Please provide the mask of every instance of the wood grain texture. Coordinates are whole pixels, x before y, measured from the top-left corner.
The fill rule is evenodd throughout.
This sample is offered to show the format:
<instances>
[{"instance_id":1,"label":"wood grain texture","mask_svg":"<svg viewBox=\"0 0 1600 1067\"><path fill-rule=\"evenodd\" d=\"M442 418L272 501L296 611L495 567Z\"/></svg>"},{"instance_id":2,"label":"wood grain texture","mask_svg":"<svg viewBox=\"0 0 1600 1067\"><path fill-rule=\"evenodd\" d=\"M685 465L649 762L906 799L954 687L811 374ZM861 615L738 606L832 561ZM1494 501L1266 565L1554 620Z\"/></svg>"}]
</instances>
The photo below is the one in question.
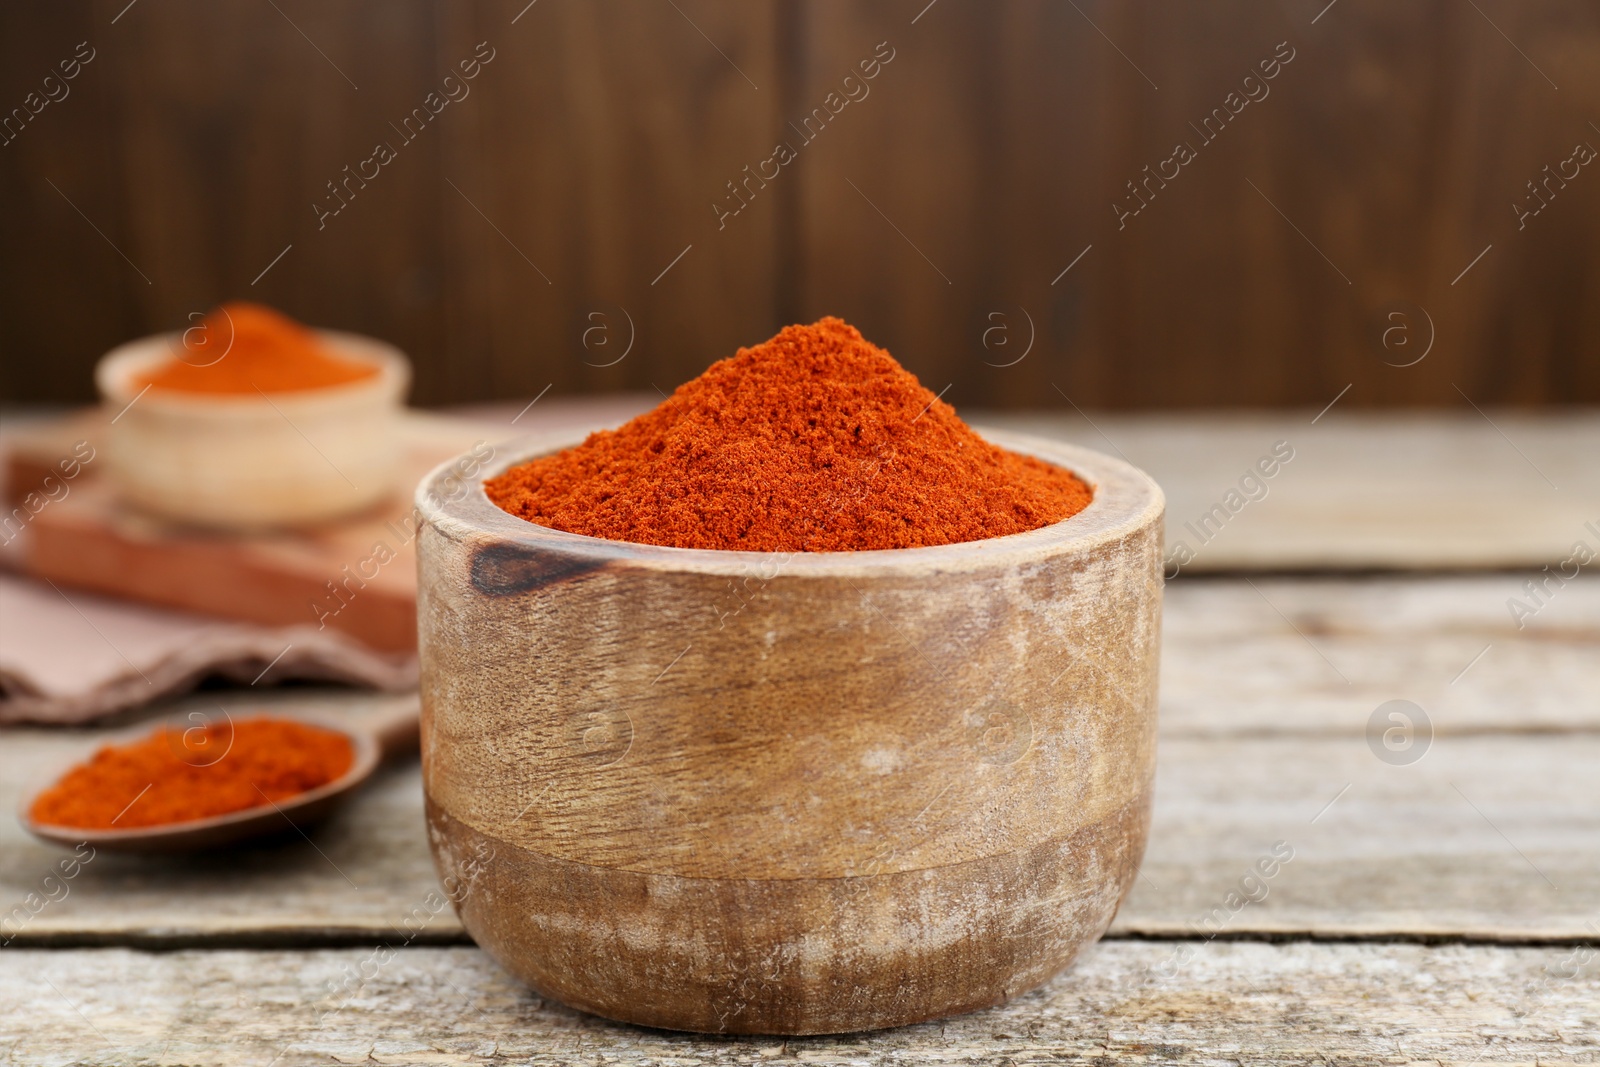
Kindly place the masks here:
<instances>
[{"instance_id":1,"label":"wood grain texture","mask_svg":"<svg viewBox=\"0 0 1600 1067\"><path fill-rule=\"evenodd\" d=\"M1379 760L1360 731L1344 737L1315 742L1304 738L1164 740L1152 841L1140 879L1113 929L1129 935L1456 938L1494 940L1591 939L1599 913L1600 791L1588 769L1600 754L1596 735L1435 737L1418 763L1402 767ZM1259 863L1277 850L1294 852L1271 878L1261 876Z\"/></svg>"},{"instance_id":2,"label":"wood grain texture","mask_svg":"<svg viewBox=\"0 0 1600 1067\"><path fill-rule=\"evenodd\" d=\"M713 361L775 332L776 252L771 214L719 235L710 206L780 122L772 5L740 6L692 0L672 4L517 4L480 0L440 10L441 56L468 55L480 39L503 44L504 64L488 68L452 124L441 123L442 172L457 188L441 183L440 208L449 239L440 280L447 339L442 351L419 359L418 395L432 402L535 394L551 385L555 395L630 388L669 391Z\"/></svg>"},{"instance_id":3,"label":"wood grain texture","mask_svg":"<svg viewBox=\"0 0 1600 1067\"><path fill-rule=\"evenodd\" d=\"M418 360L417 396L426 402L673 385L790 321L834 312L852 319L956 405L1152 407L1324 404L1348 384L1350 407L1600 401L1600 239L1592 167L1553 191L1548 207L1521 225L1512 206L1581 142L1598 145L1600 14L1581 0L1394 6L1371 0L1263 11L1240 0L1155 13L1127 0L897 3L866 8L830 2L753 5L684 0L676 5L365 2L328 10L302 2L218 7L188 0L159 5L100 2L57 9L13 5L0 14L0 108L15 108L84 39L99 56L1 152L0 308L8 327L0 391L10 398L86 400L92 359L124 339L185 325L188 313L248 292L319 324L392 340ZM498 58L323 229L311 206L483 41ZM749 187L749 206L722 227L713 206L770 153L883 40L897 56L776 179ZM1210 145L1191 130L1283 41L1296 56ZM1199 156L1121 229L1111 205L1181 140L1196 141ZM1422 363L1378 340L1402 305L1411 344L1438 339Z\"/></svg>"},{"instance_id":4,"label":"wood grain texture","mask_svg":"<svg viewBox=\"0 0 1600 1067\"><path fill-rule=\"evenodd\" d=\"M911 550L816 554L695 551L607 541L542 528L503 513L479 493L452 498L430 479L419 486L419 643L429 835L442 876L464 887L457 908L475 940L537 990L612 1018L678 1029L718 1032L833 1033L892 1026L995 1003L1046 980L1105 928L1132 882L1147 831L1159 644L1161 493L1142 473L1111 457L1020 436L998 442L1073 470L1095 489L1092 504L1069 520L1013 537ZM486 476L571 442L547 439L497 457Z\"/></svg>"},{"instance_id":5,"label":"wood grain texture","mask_svg":"<svg viewBox=\"0 0 1600 1067\"><path fill-rule=\"evenodd\" d=\"M1150 838L1142 872L1111 929L1111 936L1206 937L1205 919L1225 907L1221 939L1269 936L1582 942L1596 936L1590 925L1600 913L1600 878L1592 863L1600 842L1599 804L1589 768L1600 753L1592 736L1440 738L1416 768L1387 767L1372 756L1363 739L1164 740ZM157 947L210 941L234 945L325 945L407 940L404 923L440 885L427 846L420 779L415 769L386 772L313 836L316 848L295 837L223 856L164 861L102 855L71 883L70 894L16 927L16 944L136 944ZM0 834L0 900L8 912L33 894L65 853L34 841L9 820ZM58 766L82 749L82 741L42 738L14 732L6 754L3 800L10 808L39 777L21 768ZM1295 850L1261 901L1227 909L1227 897L1280 840ZM456 942L465 936L449 909L431 915L413 940Z\"/></svg>"},{"instance_id":6,"label":"wood grain texture","mask_svg":"<svg viewBox=\"0 0 1600 1067\"><path fill-rule=\"evenodd\" d=\"M38 225L17 220L4 245L58 263L83 278L53 310L7 332L19 358L4 363L19 385L64 373L70 391L52 395L83 397L91 362L116 342L187 325L188 315L233 296L277 303L316 323L347 322L358 332L401 338L409 350L439 347L439 214L409 209L440 187L435 143L423 138L320 231L312 205L353 164L437 83L432 17L424 5L359 4L334 11L293 3L234 11L186 1L157 12L107 3L78 8L70 17L78 39L89 39L99 54L73 83L74 95L46 110L6 151L19 154L1 169L10 202L27 204ZM7 31L8 45L28 47L27 62L5 64L20 94L22 70L54 64L59 50ZM30 302L60 283L60 276L25 267L13 277ZM290 244L295 247L256 284L252 284ZM53 42L60 30L40 26Z\"/></svg>"},{"instance_id":7,"label":"wood grain texture","mask_svg":"<svg viewBox=\"0 0 1600 1067\"><path fill-rule=\"evenodd\" d=\"M1123 456L1155 478L1169 498L1165 544L1169 561L1174 576L1216 571L1385 569L1419 571L1561 567L1579 542L1600 553L1600 473L1588 457L1600 453L1600 416L1578 411L1538 416L1501 409L1478 412L1397 415L1345 411L1346 398L1320 418L1322 405L1296 412L1172 415L960 413L970 421L1054 437ZM1256 465L1276 449L1293 453L1271 478L1260 478Z\"/></svg>"},{"instance_id":8,"label":"wood grain texture","mask_svg":"<svg viewBox=\"0 0 1600 1067\"><path fill-rule=\"evenodd\" d=\"M1520 630L1506 602L1512 599L1527 603L1526 573L1499 576L1443 577L1387 581L1324 579L1180 579L1167 585L1162 714L1163 737L1360 736L1370 713L1382 702L1404 697L1425 707L1439 735L1593 733L1600 727L1594 665L1600 645L1600 579L1588 574L1563 586Z\"/></svg>"},{"instance_id":9,"label":"wood grain texture","mask_svg":"<svg viewBox=\"0 0 1600 1067\"><path fill-rule=\"evenodd\" d=\"M369 948L299 952L191 951L149 954L124 950L0 952L0 1052L16 1063L277 1065L283 1067L335 1063L452 1064L673 1064L700 1067L775 1062L888 1067L936 1064L1055 1064L1591 1063L1600 1053L1599 971L1593 950L1396 945L1246 944L1204 946L1190 961L1174 964L1172 943L1105 942L1091 948L1072 971L1003 1007L893 1031L820 1038L711 1038L609 1024L532 995L474 948L410 949L376 957Z\"/></svg>"},{"instance_id":10,"label":"wood grain texture","mask_svg":"<svg viewBox=\"0 0 1600 1067\"><path fill-rule=\"evenodd\" d=\"M811 106L872 42L889 38L901 54L866 102L851 106L801 160L799 319L827 311L848 318L960 405L1080 404L1110 407L1323 404L1349 384L1351 406L1460 404L1457 388L1506 400L1593 395L1595 373L1564 340L1574 328L1592 339L1600 322L1591 305L1540 323L1510 290L1539 278L1550 294L1600 293L1596 258L1578 243L1600 226L1594 198L1578 204L1575 185L1519 232L1511 206L1529 180L1598 134L1587 125L1600 82L1587 61L1600 26L1593 13L1547 5L1399 9L1345 2L1336 13L1227 3L1156 13L1136 4L942 3L928 12L914 2L870 9L842 3L807 4L797 111ZM1178 142L1197 152L1172 180L1142 184ZM1195 127L1233 91L1237 114L1211 142ZM1405 306L1407 330L1383 340L1388 311ZM1259 81L1260 61L1292 54L1270 82ZM1491 242L1495 251L1458 285L1450 283ZM1563 89L1558 93L1527 57L1530 48ZM1441 343L1413 367L1408 363L1435 332ZM1012 363L1029 337L1036 343L1027 359ZM1119 221L1117 202L1139 213Z\"/></svg>"},{"instance_id":11,"label":"wood grain texture","mask_svg":"<svg viewBox=\"0 0 1600 1067\"><path fill-rule=\"evenodd\" d=\"M1156 802L1145 864L1112 933L1177 933L1222 904L1247 870L1280 839L1297 850L1266 898L1230 916L1225 935L1448 936L1488 939L1587 938L1600 905L1593 858L1600 850L1592 768L1600 722L1600 665L1593 638L1563 636L1575 622L1600 616L1592 586L1568 588L1515 642L1477 631L1478 617L1500 611L1500 576L1340 582L1256 578L1261 593L1309 633L1357 682L1354 692L1251 588L1236 581L1178 581L1166 589ZM420 776L414 767L385 774L315 835L316 849L297 838L226 857L171 863L104 856L73 882L70 895L31 918L17 943L73 939L162 945L213 937L236 944L333 943L401 937L396 928L439 884L426 845ZM23 796L106 734L104 730L58 731L10 730L0 748L0 810L13 810ZM1366 745L1366 722L1379 703L1399 697L1416 700L1432 718L1437 735L1427 756L1410 768L1381 764ZM192 695L177 710L307 710L358 715L381 698L322 690ZM25 899L63 854L34 841L10 819L0 821L0 902L8 910ZM448 909L430 918L420 939L459 939L460 927ZM1450 682L1491 637L1495 646L1452 686ZM1310 821L1348 782L1350 788L1315 824Z\"/></svg>"}]
</instances>

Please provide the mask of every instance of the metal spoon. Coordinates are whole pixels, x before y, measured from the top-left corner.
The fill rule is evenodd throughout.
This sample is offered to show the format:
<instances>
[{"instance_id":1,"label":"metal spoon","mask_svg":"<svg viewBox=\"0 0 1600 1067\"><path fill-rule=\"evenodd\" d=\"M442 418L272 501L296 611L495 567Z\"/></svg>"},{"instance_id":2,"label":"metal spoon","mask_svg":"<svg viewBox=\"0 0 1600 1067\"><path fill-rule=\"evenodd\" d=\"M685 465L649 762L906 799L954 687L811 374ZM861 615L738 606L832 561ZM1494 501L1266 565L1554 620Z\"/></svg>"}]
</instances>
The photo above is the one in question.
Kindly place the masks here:
<instances>
[{"instance_id":1,"label":"metal spoon","mask_svg":"<svg viewBox=\"0 0 1600 1067\"><path fill-rule=\"evenodd\" d=\"M337 779L293 797L252 808L198 820L126 829L95 829L39 823L29 816L38 793L26 797L17 817L27 831L43 841L73 847L85 842L94 848L131 853L169 853L209 849L308 826L326 817L383 763L417 751L419 732L419 705L414 699L352 722L330 717L280 716L346 734L354 751L350 768Z\"/></svg>"}]
</instances>

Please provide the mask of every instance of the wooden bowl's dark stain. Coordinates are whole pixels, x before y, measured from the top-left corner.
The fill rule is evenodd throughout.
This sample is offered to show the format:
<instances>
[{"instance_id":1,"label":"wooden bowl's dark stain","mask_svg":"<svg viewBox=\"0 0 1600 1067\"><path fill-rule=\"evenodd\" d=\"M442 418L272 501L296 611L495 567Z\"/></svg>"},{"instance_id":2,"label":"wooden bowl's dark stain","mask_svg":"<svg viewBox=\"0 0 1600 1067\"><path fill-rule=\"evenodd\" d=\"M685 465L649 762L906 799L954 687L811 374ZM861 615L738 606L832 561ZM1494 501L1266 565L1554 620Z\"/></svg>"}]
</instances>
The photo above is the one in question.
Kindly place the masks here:
<instances>
[{"instance_id":1,"label":"wooden bowl's dark stain","mask_svg":"<svg viewBox=\"0 0 1600 1067\"><path fill-rule=\"evenodd\" d=\"M471 584L479 592L492 598L522 594L605 567L605 561L555 553L517 545L501 543L481 546L474 551L470 566Z\"/></svg>"}]
</instances>

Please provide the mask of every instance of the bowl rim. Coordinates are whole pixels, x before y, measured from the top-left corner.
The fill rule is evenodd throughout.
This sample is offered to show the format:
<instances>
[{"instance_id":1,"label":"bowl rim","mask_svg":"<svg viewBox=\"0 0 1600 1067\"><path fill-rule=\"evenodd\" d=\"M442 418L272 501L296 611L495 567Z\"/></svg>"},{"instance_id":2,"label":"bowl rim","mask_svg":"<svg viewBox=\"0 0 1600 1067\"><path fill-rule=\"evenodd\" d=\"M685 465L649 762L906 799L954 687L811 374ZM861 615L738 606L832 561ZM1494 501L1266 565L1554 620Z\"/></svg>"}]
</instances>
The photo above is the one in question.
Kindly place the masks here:
<instances>
[{"instance_id":1,"label":"bowl rim","mask_svg":"<svg viewBox=\"0 0 1600 1067\"><path fill-rule=\"evenodd\" d=\"M1087 448L1024 433L974 427L990 443L1066 468L1089 484L1094 494L1087 508L1059 522L1030 531L984 540L912 548L837 552L763 552L670 547L598 538L540 526L504 511L488 499L482 483L521 463L580 443L592 431L562 431L511 440L494 447L492 458L473 469L466 454L438 465L421 480L414 495L418 521L454 542L479 546L497 544L557 555L596 566L609 564L658 570L745 576L775 567L777 571L767 576L840 577L967 570L1018 565L1066 555L1087 554L1108 543L1128 537L1154 524L1159 534L1165 503L1163 491L1149 475L1123 460ZM447 493L439 489L448 478L456 480L456 488Z\"/></svg>"},{"instance_id":2,"label":"bowl rim","mask_svg":"<svg viewBox=\"0 0 1600 1067\"><path fill-rule=\"evenodd\" d=\"M189 417L233 419L252 412L273 414L287 407L299 411L337 407L370 397L401 399L409 386L411 377L410 361L399 348L379 339L345 331L313 329L313 333L338 356L378 367L377 376L348 383L307 389L250 394L217 393L134 387L133 377L170 357L182 331L166 331L125 342L101 356L93 374L100 395L108 404L130 405L138 398L141 407Z\"/></svg>"}]
</instances>

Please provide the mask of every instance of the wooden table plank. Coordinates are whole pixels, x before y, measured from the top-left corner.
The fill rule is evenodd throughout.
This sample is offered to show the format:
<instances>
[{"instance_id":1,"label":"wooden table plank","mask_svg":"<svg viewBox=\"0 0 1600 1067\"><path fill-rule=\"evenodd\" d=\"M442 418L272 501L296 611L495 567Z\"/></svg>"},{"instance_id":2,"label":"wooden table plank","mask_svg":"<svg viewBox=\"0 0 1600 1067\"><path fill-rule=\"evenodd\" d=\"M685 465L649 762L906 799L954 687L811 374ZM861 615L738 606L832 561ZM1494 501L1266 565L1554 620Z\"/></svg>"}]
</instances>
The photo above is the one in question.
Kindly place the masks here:
<instances>
[{"instance_id":1,"label":"wooden table plank","mask_svg":"<svg viewBox=\"0 0 1600 1067\"><path fill-rule=\"evenodd\" d=\"M1415 767L1392 767L1377 760L1360 739L1177 739L1162 746L1155 820L1142 875L1113 927L1113 934L1177 936L1455 937L1480 940L1578 942L1594 936L1600 909L1600 778L1600 737L1446 737ZM17 944L347 944L387 938L437 884L423 834L419 778L414 767L390 773L315 836L316 848L299 839L210 857L158 858L99 855L69 884L69 894L15 927ZM19 902L40 889L61 851L7 837L1 899ZM463 938L452 913L434 914L421 931L424 943ZM1252 869L1276 847L1293 855L1270 880L1253 876Z\"/></svg>"},{"instance_id":2,"label":"wooden table plank","mask_svg":"<svg viewBox=\"0 0 1600 1067\"><path fill-rule=\"evenodd\" d=\"M1482 414L1346 414L1335 408L1312 424L1316 411L1133 415L1006 415L962 412L977 422L1056 437L1124 457L1154 476L1168 496L1166 541L1169 557L1181 541L1195 553L1187 571L1344 568L1437 569L1536 567L1568 559L1576 540L1600 555L1600 469L1592 460L1600 451L1600 416L1591 412L1526 414L1497 410ZM1252 492L1262 499L1234 504L1225 497L1281 441L1294 456ZM1220 503L1232 509L1202 530L1199 521Z\"/></svg>"},{"instance_id":3,"label":"wooden table plank","mask_svg":"<svg viewBox=\"0 0 1600 1067\"><path fill-rule=\"evenodd\" d=\"M1600 913L1600 779L1590 773L1600 754L1599 580L1569 584L1522 632L1512 626L1499 598L1514 576L1353 581L1180 579L1168 588L1156 819L1143 873L1115 928L1126 934L1179 933L1226 900L1229 890L1278 839L1297 850L1264 899L1227 916L1227 934L1293 933L1346 936L1447 935L1491 939L1579 939ZM210 857L162 859L101 855L72 883L70 895L14 926L19 943L130 943L337 944L381 938L437 883L422 833L419 779L414 766L386 773L316 835L317 850L294 836L271 846ZM106 731L13 730L0 748L0 806L10 808ZM1377 705L1398 696L1420 702L1439 731L1432 750L1415 766L1391 766L1373 755L1364 733ZM330 690L198 693L176 708L361 713L390 698ZM27 838L13 820L0 820L0 902L9 911L35 893L62 853ZM462 931L448 913L432 920L422 939L459 941ZM1310 820L1348 784L1349 791L1313 824Z\"/></svg>"},{"instance_id":4,"label":"wooden table plank","mask_svg":"<svg viewBox=\"0 0 1600 1067\"><path fill-rule=\"evenodd\" d=\"M1526 598L1527 573L1388 579L1232 579L1182 576L1167 585L1163 626L1161 720L1163 736L1259 736L1263 734L1361 734L1372 711L1385 700L1406 699L1421 704L1439 733L1586 731L1600 730L1600 570L1557 587L1553 581L1544 607L1518 625L1506 601Z\"/></svg>"},{"instance_id":5,"label":"wooden table plank","mask_svg":"<svg viewBox=\"0 0 1600 1067\"><path fill-rule=\"evenodd\" d=\"M1476 735L1437 738L1419 763L1398 767L1379 761L1362 738L1185 738L1162 742L1151 842L1140 879L1112 931L1177 936L1221 930L1222 936L1447 937L1584 941L1600 930L1600 774L1600 736ZM1275 851L1294 853L1269 880L1252 869Z\"/></svg>"},{"instance_id":6,"label":"wooden table plank","mask_svg":"<svg viewBox=\"0 0 1600 1067\"><path fill-rule=\"evenodd\" d=\"M1410 767L1380 762L1359 734L1345 736L1171 737L1160 748L1155 819L1143 873L1112 931L1125 935L1192 936L1195 929L1227 936L1462 937L1484 940L1579 942L1593 935L1600 908L1600 735L1499 734L1438 737L1423 760ZM68 885L69 893L16 927L16 944L347 944L387 938L437 884L423 834L419 775L415 765L389 772L315 835L316 848L293 836L276 845L205 857L163 858L99 855ZM17 903L39 890L62 852L24 838L10 823L0 827L0 900ZM66 747L59 738L33 735L6 748L6 766ZM1275 876L1259 885L1246 877L1280 840L1294 853ZM460 929L448 911L428 920L422 940L460 940ZM1240 887L1257 902L1228 906Z\"/></svg>"},{"instance_id":7,"label":"wooden table plank","mask_svg":"<svg viewBox=\"0 0 1600 1067\"><path fill-rule=\"evenodd\" d=\"M408 948L380 957L365 949L266 951L7 950L0 956L0 1045L9 1063L294 1065L365 1062L408 1064L751 1064L770 1060L862 1065L1101 1063L1475 1063L1592 1062L1600 1055L1600 971L1594 950L1405 945L1212 944L1183 956L1184 943L1102 942L1051 984L998 1009L877 1033L799 1039L703 1037L607 1023L530 994L473 948Z\"/></svg>"}]
</instances>

